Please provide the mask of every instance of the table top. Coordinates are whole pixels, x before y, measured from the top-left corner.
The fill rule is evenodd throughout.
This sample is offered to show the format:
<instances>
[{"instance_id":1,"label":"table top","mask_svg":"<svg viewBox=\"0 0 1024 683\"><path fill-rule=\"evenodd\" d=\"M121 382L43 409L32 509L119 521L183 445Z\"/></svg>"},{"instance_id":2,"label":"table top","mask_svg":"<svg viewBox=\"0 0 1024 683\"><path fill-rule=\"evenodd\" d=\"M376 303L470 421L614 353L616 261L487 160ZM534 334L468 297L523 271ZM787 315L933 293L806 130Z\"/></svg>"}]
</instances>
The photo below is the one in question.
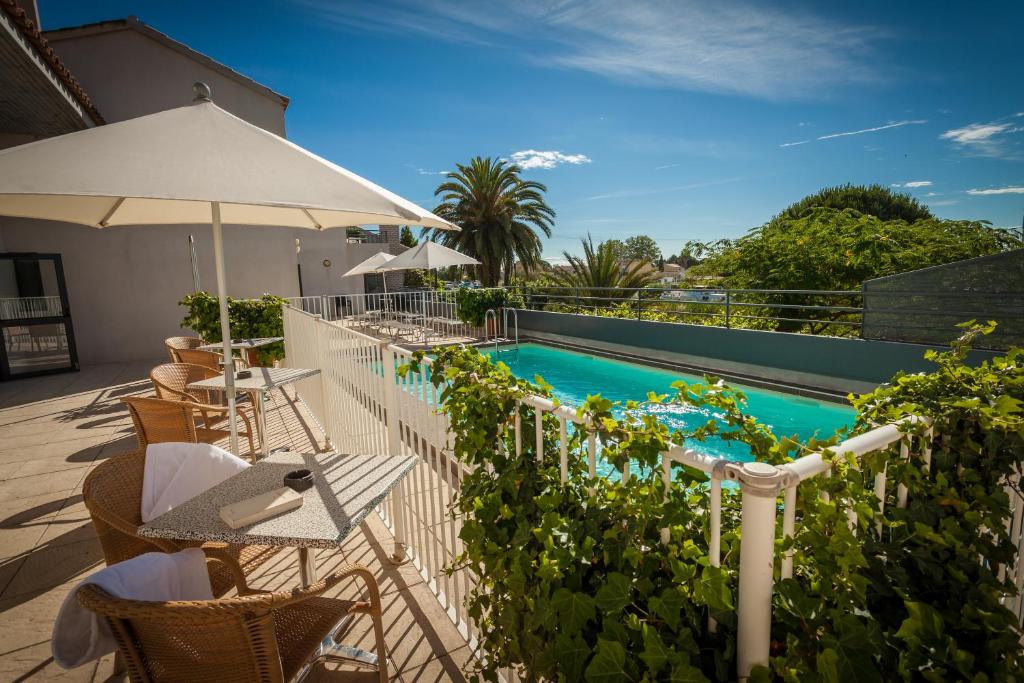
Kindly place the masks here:
<instances>
[{"instance_id":1,"label":"table top","mask_svg":"<svg viewBox=\"0 0 1024 683\"><path fill-rule=\"evenodd\" d=\"M252 367L248 369L253 375L248 378L235 378L234 385L237 390L268 390L319 374L320 369ZM224 374L188 384L188 388L197 389L222 389L226 387Z\"/></svg>"},{"instance_id":2,"label":"table top","mask_svg":"<svg viewBox=\"0 0 1024 683\"><path fill-rule=\"evenodd\" d=\"M292 547L336 548L367 515L416 464L416 456L403 457L277 452L139 528L139 534L145 537ZM310 469L314 475L314 485L302 493L304 503L299 508L256 523L233 530L218 516L221 507L282 487L285 474L296 469Z\"/></svg>"},{"instance_id":3,"label":"table top","mask_svg":"<svg viewBox=\"0 0 1024 683\"><path fill-rule=\"evenodd\" d=\"M235 339L231 340L231 349L252 349L271 344L277 342L284 341L284 337L268 337L262 338ZM222 343L212 343L198 347L199 350L212 351L220 351L224 348Z\"/></svg>"}]
</instances>

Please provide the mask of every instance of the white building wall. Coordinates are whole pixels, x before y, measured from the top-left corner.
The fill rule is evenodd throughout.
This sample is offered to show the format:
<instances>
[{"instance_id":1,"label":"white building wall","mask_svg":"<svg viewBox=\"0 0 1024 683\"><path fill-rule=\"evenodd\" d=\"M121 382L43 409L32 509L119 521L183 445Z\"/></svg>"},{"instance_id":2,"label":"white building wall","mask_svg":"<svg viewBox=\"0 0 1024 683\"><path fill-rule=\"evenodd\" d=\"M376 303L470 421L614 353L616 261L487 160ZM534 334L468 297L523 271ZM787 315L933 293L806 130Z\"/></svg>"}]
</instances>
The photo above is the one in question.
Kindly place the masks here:
<instances>
[{"instance_id":1,"label":"white building wall","mask_svg":"<svg viewBox=\"0 0 1024 683\"><path fill-rule=\"evenodd\" d=\"M58 253L62 256L79 358L82 365L130 359L157 360L165 356L162 339L182 333L180 322L185 312L177 303L193 286L188 234L196 237L202 288L216 292L210 225L125 227L99 230L80 225L0 216L0 251ZM226 76L132 29L53 40L53 45L110 123L186 104L191 100L191 83L201 80L211 85L216 103L238 116L275 133L284 135L284 106L281 100ZM302 262L304 295L363 292L362 277L341 279L341 273L388 245L379 244L349 245L343 229L323 231L229 225L224 228L228 295L239 298L268 293L290 297L299 295L297 264ZM17 144L25 140L6 139L0 130L0 146ZM302 255L296 256L295 239L301 239ZM329 258L331 267L321 265Z\"/></svg>"},{"instance_id":2,"label":"white building wall","mask_svg":"<svg viewBox=\"0 0 1024 683\"><path fill-rule=\"evenodd\" d=\"M214 101L221 107L247 121L279 135L285 135L285 104L278 98L253 88L152 39L136 30L126 29L62 37L60 33L47 34L51 45L79 81L107 122L115 122L186 105L192 100L192 85L199 80L211 86Z\"/></svg>"}]
</instances>

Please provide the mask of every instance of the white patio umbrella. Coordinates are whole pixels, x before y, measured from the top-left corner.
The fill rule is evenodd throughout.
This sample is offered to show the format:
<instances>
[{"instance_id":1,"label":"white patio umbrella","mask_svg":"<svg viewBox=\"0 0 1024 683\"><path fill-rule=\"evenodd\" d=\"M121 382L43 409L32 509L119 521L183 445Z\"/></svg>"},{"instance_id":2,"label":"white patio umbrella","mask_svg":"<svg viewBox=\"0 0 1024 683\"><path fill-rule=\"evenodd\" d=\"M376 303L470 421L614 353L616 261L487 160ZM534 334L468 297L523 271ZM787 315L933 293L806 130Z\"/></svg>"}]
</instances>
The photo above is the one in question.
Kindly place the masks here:
<instances>
[{"instance_id":1,"label":"white patio umbrella","mask_svg":"<svg viewBox=\"0 0 1024 683\"><path fill-rule=\"evenodd\" d=\"M420 207L276 135L244 121L213 104L208 86L197 82L192 105L51 138L0 151L0 214L79 223L93 227L212 223L225 360L231 356L221 223L321 229L369 224L409 224L457 230L455 226ZM238 451L233 372L226 372L232 450Z\"/></svg>"},{"instance_id":2,"label":"white patio umbrella","mask_svg":"<svg viewBox=\"0 0 1024 683\"><path fill-rule=\"evenodd\" d=\"M377 268L378 272L419 269L430 270L452 266L469 265L480 265L479 260L431 241L425 241L417 246L412 248Z\"/></svg>"},{"instance_id":3,"label":"white patio umbrella","mask_svg":"<svg viewBox=\"0 0 1024 683\"><path fill-rule=\"evenodd\" d=\"M404 270L433 270L446 267L465 265L476 265L480 263L477 259L431 241L425 241L417 246L410 249L377 268L377 272L386 272ZM425 297L421 300L421 316L426 327L426 304Z\"/></svg>"},{"instance_id":4,"label":"white patio umbrella","mask_svg":"<svg viewBox=\"0 0 1024 683\"><path fill-rule=\"evenodd\" d=\"M387 294L387 289L386 276L378 268L397 258L393 255L385 252L379 252L361 262L340 276L345 277L375 273L380 273L383 281L384 293Z\"/></svg>"}]
</instances>

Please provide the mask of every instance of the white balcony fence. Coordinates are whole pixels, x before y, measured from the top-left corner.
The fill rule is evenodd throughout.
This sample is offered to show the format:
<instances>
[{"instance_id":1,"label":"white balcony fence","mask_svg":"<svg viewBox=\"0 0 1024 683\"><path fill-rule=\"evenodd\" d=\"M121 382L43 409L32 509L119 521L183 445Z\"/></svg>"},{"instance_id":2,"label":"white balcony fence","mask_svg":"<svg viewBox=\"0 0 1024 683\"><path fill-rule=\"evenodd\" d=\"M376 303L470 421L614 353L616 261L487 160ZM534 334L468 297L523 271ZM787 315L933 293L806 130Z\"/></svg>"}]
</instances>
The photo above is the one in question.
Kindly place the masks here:
<instances>
[{"instance_id":1,"label":"white balcony fence","mask_svg":"<svg viewBox=\"0 0 1024 683\"><path fill-rule=\"evenodd\" d=\"M397 332L412 330L419 333L422 341L445 338L481 338L485 336L483 329L462 322L456 314L456 290L425 290L421 291L403 291L387 293L322 295L288 298L289 305L295 308L333 322L340 322L343 326L395 337ZM502 321L496 333L503 336Z\"/></svg>"},{"instance_id":2,"label":"white balcony fence","mask_svg":"<svg viewBox=\"0 0 1024 683\"><path fill-rule=\"evenodd\" d=\"M421 462L380 508L380 513L452 619L472 644L478 631L461 603L474 578L461 571L450 577L442 571L461 550L459 536L460 522L447 514L467 470L452 457L446 417L438 411L438 394L427 378L428 361L421 372L399 376L395 369L411 357L408 351L291 305L284 312L287 360L290 365L321 368L322 375L299 386L300 393L332 440L350 452L417 456ZM674 461L707 473L711 479L709 539L710 563L719 567L722 531L722 483L727 480L735 483L741 492L740 555L738 586L737 675L743 680L755 665L768 664L772 613L772 593L777 559L781 579L793 576L793 559L788 552L776 559L775 540L779 515L785 537L795 534L800 484L814 477L829 475L829 461L818 452L781 466L755 462L734 462L711 457L688 448L674 447L662 454L662 475L668 485ZM889 453L891 457L908 458L916 448L926 469L930 466L932 430L923 439L906 433L895 423L850 438L831 449L833 453L861 456L878 451ZM567 474L570 454L567 435L573 428L589 429L570 406L556 406L548 399L534 395L523 401L530 409L555 415L560 426L559 452L563 482ZM888 482L885 469L875 476L875 492L883 506L888 499L903 508L908 504L907 488ZM1014 508L1008 531L1021 550L1023 506L1017 493L1019 473L1005 484ZM598 454L595 433L590 432L584 452L591 476L596 475ZM1010 575L1020 590L1024 580L1020 562L1011 567L998 566L1000 576ZM523 439L542 439L542 434L524 434L517 418L514 424L516 452L521 454ZM1008 607L1021 616L1021 597L1016 597ZM851 526L857 523L856 514L849 513ZM628 464L621 475L630 476Z\"/></svg>"}]
</instances>

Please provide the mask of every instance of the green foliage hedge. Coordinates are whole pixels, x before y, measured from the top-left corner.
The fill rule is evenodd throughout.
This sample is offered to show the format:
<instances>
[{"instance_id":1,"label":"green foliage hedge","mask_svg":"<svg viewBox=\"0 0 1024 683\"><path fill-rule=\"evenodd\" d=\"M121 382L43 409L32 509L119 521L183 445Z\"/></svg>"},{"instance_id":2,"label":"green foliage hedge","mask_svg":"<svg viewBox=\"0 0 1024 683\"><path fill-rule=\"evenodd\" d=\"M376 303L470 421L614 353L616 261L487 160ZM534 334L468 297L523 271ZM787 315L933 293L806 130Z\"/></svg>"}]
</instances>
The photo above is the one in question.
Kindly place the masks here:
<instances>
[{"instance_id":1,"label":"green foliage hedge","mask_svg":"<svg viewBox=\"0 0 1024 683\"><path fill-rule=\"evenodd\" d=\"M605 459L618 467L631 462L630 480L588 477L582 431L569 434L569 482L561 484L557 419L549 414L543 420L543 451L536 454L533 436L522 440L522 456L516 457L512 427L518 409L524 434L534 434L535 411L518 403L527 394L552 395L549 385L518 379L473 349L440 348L430 371L451 422L455 458L473 467L459 490L453 513L461 516L465 549L455 564L479 578L465 600L486 654L472 675L493 682L502 668L511 667L527 680L601 681L732 680L735 675L740 496L733 488L722 491L721 567L711 566L708 545L709 485L704 473L676 464L668 491L662 484L659 454L671 440L695 446L711 436L745 442L758 460L778 465L834 444L841 434L803 443L778 435L745 412L744 394L711 377L703 384L676 383L674 396L649 395L646 403L677 402L720 417L691 432L672 434L651 415L592 395L578 413L592 420ZM1024 353L1019 349L974 369L962 364L968 344L982 330L972 329L950 352L928 354L938 367L932 374L904 375L857 401L857 432L911 415L927 415L937 423L928 474L918 448L903 462L896 449L857 461L841 453L831 454L833 476L812 478L798 489L796 537L784 541L777 523L776 551L793 550L794 578L780 580L776 566L770 667L754 671L753 680L813 681L918 680L1019 680L1023 672L1017 618L1000 603L1016 593L1011 581L998 575L994 563L1012 561L1015 550L1005 529L1011 508L1002 481L1024 461ZM874 475L887 465L889 480L883 512L874 493ZM910 505L899 510L897 484L908 487ZM906 427L924 439L923 425ZM847 525L850 511L857 513L857 525ZM662 543L661 527L669 527L668 543ZM422 355L405 368L418 370Z\"/></svg>"},{"instance_id":2,"label":"green foliage hedge","mask_svg":"<svg viewBox=\"0 0 1024 683\"><path fill-rule=\"evenodd\" d=\"M482 289L460 288L456 294L456 315L464 322L477 327L483 327L487 310L493 309L497 312L506 305L507 292L503 289Z\"/></svg>"},{"instance_id":3,"label":"green foliage hedge","mask_svg":"<svg viewBox=\"0 0 1024 683\"><path fill-rule=\"evenodd\" d=\"M228 299L229 319L231 334L235 338L283 337L283 306L287 303L284 298L264 293L259 299ZM210 344L222 341L218 297L202 291L186 295L179 303L188 310L181 324L182 328L193 330ZM278 342L256 349L258 362L267 366L284 357L284 343Z\"/></svg>"}]
</instances>

